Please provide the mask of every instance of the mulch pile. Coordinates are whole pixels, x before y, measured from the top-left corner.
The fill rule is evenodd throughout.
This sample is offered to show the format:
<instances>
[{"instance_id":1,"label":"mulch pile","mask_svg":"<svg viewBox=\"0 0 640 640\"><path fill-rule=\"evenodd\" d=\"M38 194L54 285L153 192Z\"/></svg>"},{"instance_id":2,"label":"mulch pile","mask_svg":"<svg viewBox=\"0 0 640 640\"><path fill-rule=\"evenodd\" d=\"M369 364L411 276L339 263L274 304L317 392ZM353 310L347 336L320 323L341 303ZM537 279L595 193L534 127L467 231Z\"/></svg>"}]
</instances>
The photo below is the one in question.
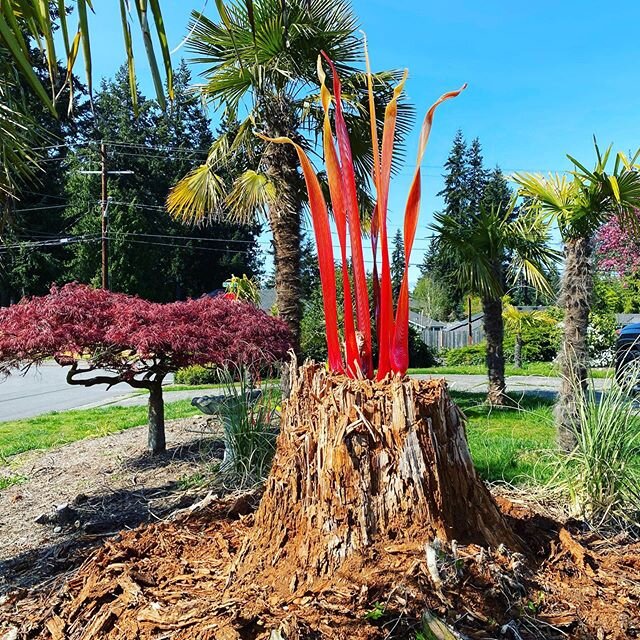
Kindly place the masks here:
<instances>
[{"instance_id":1,"label":"mulch pile","mask_svg":"<svg viewBox=\"0 0 640 640\"><path fill-rule=\"evenodd\" d=\"M290 593L290 568L281 565L279 584L242 584L234 578L234 558L253 524L255 499L247 496L209 501L206 507L157 524L144 525L108 541L79 567L49 586L9 593L0 605L0 639L45 638L54 640L125 639L227 640L250 639L344 639L413 638L426 624L432 635L423 630L422 638L592 639L620 640L640 637L640 543L629 539L605 540L579 530L578 524L561 526L501 497L498 504L520 536L532 546L528 557L501 547L491 551L476 546L444 547L424 540L371 546L366 553L350 558L331 580L317 581L300 592Z\"/></svg>"}]
</instances>

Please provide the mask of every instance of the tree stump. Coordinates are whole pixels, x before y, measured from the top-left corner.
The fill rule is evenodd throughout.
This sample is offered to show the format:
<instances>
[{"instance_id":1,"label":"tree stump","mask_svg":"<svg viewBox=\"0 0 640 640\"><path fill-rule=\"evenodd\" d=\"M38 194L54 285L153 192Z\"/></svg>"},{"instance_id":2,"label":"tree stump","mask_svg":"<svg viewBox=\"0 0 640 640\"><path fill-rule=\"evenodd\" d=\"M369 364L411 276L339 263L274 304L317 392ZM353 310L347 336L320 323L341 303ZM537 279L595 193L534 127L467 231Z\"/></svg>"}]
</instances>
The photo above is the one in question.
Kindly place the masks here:
<instances>
[{"instance_id":1,"label":"tree stump","mask_svg":"<svg viewBox=\"0 0 640 640\"><path fill-rule=\"evenodd\" d=\"M427 540L455 541L494 547L502 543L517 549L521 544L506 524L489 491L475 472L468 448L462 414L449 397L445 380L387 379L380 382L353 379L327 372L324 367L310 362L298 369L291 367L291 394L283 406L281 429L274 461L252 531L237 557L233 579L274 572L274 576L291 576L290 590L319 578L331 576L347 558L380 541Z\"/></svg>"}]
</instances>

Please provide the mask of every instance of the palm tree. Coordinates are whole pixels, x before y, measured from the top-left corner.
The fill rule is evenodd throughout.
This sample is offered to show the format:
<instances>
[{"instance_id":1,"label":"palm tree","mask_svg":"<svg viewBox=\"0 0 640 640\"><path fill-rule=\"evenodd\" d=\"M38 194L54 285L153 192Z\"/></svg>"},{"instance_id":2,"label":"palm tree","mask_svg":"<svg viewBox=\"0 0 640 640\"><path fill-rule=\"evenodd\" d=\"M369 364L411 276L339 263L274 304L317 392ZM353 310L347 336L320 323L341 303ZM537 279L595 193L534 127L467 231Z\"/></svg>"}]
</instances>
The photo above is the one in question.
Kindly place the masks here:
<instances>
[{"instance_id":1,"label":"palm tree","mask_svg":"<svg viewBox=\"0 0 640 640\"><path fill-rule=\"evenodd\" d=\"M505 283L524 278L530 285L543 290L549 289L545 274L557 258L556 252L549 248L550 231L548 222L535 212L529 211L513 216L513 204L505 210L481 207L478 213L462 222L445 213L434 213L435 223L431 226L437 235L435 241L440 251L458 265L456 275L461 287L470 293L480 296L483 306L487 351L486 357L489 381L488 402L494 405L505 404L505 363L503 349L504 328L502 299L505 294ZM505 273L504 265L508 254L511 263Z\"/></svg>"},{"instance_id":2,"label":"palm tree","mask_svg":"<svg viewBox=\"0 0 640 640\"><path fill-rule=\"evenodd\" d=\"M524 334L527 330L532 329L541 324L556 324L556 320L547 313L541 310L536 309L528 310L523 310L510 303L507 297L503 301L503 317L506 330L513 334L515 339L514 352L514 366L517 368L522 368L522 349L524 345Z\"/></svg>"},{"instance_id":3,"label":"palm tree","mask_svg":"<svg viewBox=\"0 0 640 640\"><path fill-rule=\"evenodd\" d=\"M306 194L295 150L289 145L270 144L254 136L258 132L269 138L288 137L310 152L316 151L315 141L321 138L324 113L319 99L318 62L320 51L324 52L334 61L342 79L347 121L350 131L363 213L372 211L371 199L367 197L373 161L368 120L367 76L353 66L363 58L362 42L357 33L357 19L345 0L260 0L253 2L218 3L220 16L217 22L193 11L188 47L194 55L193 62L204 66L202 96L224 110L226 117L240 122L232 131L225 131L214 141L207 160L176 185L168 199L168 209L176 217L190 223L200 223L209 218L222 218L242 223L261 215L268 221L272 232L275 261L275 281L278 311L295 333L297 345L301 313L300 259L301 255L301 230ZM388 72L375 75L377 112L381 117L392 94L392 84L398 74ZM251 160L232 185L226 185L219 175L221 168L242 150ZM400 139L411 125L410 111L405 106L400 113L397 132Z\"/></svg>"},{"instance_id":4,"label":"palm tree","mask_svg":"<svg viewBox=\"0 0 640 640\"><path fill-rule=\"evenodd\" d=\"M572 450L576 442L575 429L579 427L579 407L586 391L588 359L587 334L593 278L593 238L600 226L613 216L617 216L624 227L639 231L635 209L640 207L640 174L635 162L639 154L629 161L623 153L618 153L611 172L607 170L611 153L611 146L602 155L596 143L596 164L592 171L568 155L575 168L570 177L551 174L547 177L536 174L515 174L514 179L520 186L519 194L527 200L529 209L551 216L556 220L564 245L565 266L561 281L561 303L564 308L564 336L561 357L562 378L556 411L559 445L566 450Z\"/></svg>"}]
</instances>

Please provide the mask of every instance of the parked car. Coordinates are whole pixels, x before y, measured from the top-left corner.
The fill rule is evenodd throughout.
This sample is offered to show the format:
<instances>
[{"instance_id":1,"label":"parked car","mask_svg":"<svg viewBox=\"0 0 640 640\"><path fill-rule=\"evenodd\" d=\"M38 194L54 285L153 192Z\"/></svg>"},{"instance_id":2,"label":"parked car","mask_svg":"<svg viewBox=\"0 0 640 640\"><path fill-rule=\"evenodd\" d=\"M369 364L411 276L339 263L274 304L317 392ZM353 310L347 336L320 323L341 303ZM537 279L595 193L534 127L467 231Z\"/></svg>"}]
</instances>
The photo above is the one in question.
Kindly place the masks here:
<instances>
[{"instance_id":1,"label":"parked car","mask_svg":"<svg viewBox=\"0 0 640 640\"><path fill-rule=\"evenodd\" d=\"M625 326L619 333L616 344L616 350L615 373L617 381L622 385L633 374L638 384L634 387L634 391L640 391L640 323L634 323Z\"/></svg>"}]
</instances>

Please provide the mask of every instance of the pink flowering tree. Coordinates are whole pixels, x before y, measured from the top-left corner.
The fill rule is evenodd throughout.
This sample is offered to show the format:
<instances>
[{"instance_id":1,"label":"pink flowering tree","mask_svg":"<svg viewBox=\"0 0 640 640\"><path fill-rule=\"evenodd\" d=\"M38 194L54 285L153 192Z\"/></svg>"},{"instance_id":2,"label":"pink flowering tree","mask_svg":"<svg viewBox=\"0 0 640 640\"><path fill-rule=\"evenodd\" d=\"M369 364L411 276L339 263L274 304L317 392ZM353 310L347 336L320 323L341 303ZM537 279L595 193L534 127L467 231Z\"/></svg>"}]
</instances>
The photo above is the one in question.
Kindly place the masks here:
<instances>
[{"instance_id":1,"label":"pink flowering tree","mask_svg":"<svg viewBox=\"0 0 640 640\"><path fill-rule=\"evenodd\" d=\"M17 367L25 371L51 357L60 365L68 367L67 380L68 384L85 386L127 384L132 387L149 390L149 449L155 454L165 451L164 408L162 384L167 374L185 366L232 363L258 367L282 359L291 345L291 334L285 323L246 303L217 297L162 304L149 302L140 298L96 289L81 284L69 284L59 288L54 286L48 295L26 299L13 306L0 309L0 374L8 374Z\"/></svg>"},{"instance_id":2,"label":"pink flowering tree","mask_svg":"<svg viewBox=\"0 0 640 640\"><path fill-rule=\"evenodd\" d=\"M614 273L622 277L633 274L640 271L640 240L637 233L632 233L628 225L622 226L617 217L611 217L600 229L596 238L596 248L598 264L601 269ZM640 210L636 210L635 215L638 219L638 225L640 228Z\"/></svg>"}]
</instances>

